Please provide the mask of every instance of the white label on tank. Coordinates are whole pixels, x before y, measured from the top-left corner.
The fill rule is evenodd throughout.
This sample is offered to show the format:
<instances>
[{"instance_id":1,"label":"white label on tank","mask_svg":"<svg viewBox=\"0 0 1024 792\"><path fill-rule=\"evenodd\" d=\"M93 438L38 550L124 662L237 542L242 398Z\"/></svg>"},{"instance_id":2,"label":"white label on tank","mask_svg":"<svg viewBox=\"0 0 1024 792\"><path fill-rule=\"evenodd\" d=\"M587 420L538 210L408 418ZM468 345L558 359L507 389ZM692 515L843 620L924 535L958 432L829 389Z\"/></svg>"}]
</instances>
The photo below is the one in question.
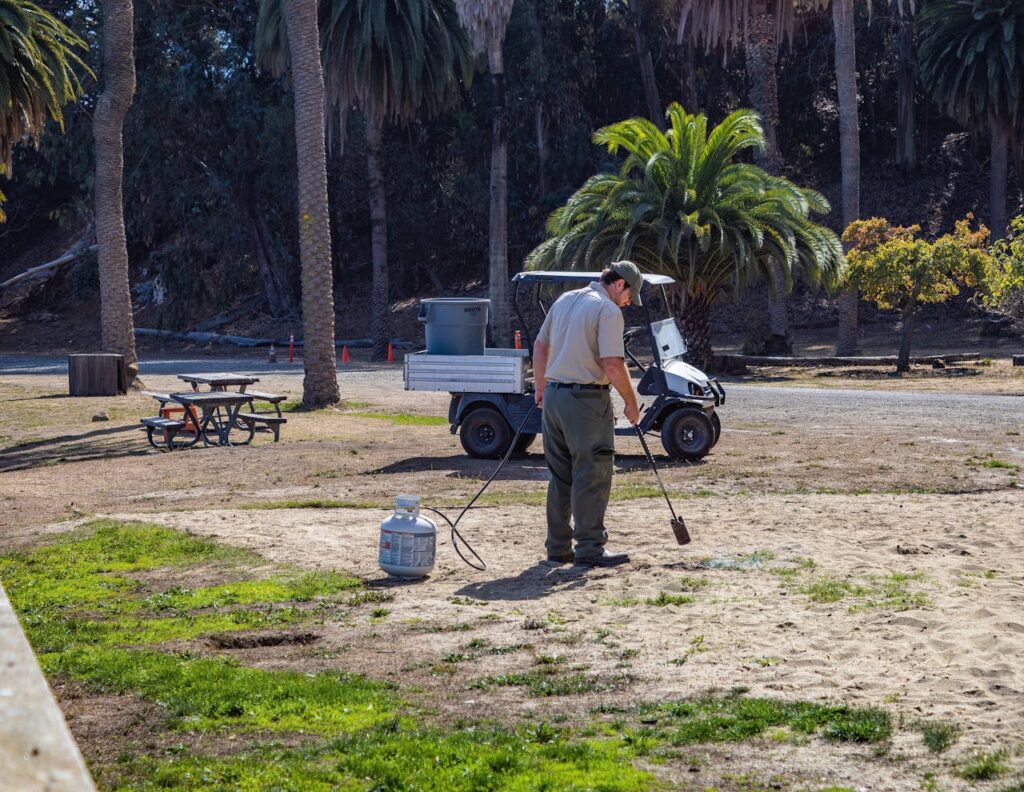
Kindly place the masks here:
<instances>
[{"instance_id":1,"label":"white label on tank","mask_svg":"<svg viewBox=\"0 0 1024 792\"><path fill-rule=\"evenodd\" d=\"M431 534L417 534L382 530L380 537L380 563L398 566L415 567L432 566L434 562L435 550L435 536Z\"/></svg>"}]
</instances>

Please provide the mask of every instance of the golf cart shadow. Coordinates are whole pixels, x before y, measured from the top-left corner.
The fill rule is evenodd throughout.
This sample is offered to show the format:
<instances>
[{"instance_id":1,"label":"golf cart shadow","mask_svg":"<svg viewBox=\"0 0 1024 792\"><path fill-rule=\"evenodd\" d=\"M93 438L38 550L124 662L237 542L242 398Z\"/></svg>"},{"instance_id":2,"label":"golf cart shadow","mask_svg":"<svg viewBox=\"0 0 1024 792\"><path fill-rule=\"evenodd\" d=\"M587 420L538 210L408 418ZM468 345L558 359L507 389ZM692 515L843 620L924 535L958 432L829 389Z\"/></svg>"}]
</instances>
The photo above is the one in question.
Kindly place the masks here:
<instances>
[{"instance_id":1,"label":"golf cart shadow","mask_svg":"<svg viewBox=\"0 0 1024 792\"><path fill-rule=\"evenodd\" d=\"M638 471L650 471L649 463L643 454L620 453L615 454L615 468L617 472L624 473ZM707 458L696 460L677 460L667 456L655 454L654 458L659 470L690 468L697 468L707 464Z\"/></svg>"},{"instance_id":2,"label":"golf cart shadow","mask_svg":"<svg viewBox=\"0 0 1024 792\"><path fill-rule=\"evenodd\" d=\"M461 454L445 456L418 456L397 460L374 470L367 471L362 475L399 474L432 471L436 472L448 471L447 476L451 478L469 477L486 479L492 474L499 462L495 460L477 459ZM536 453L520 453L512 456L501 471L500 479L546 480L548 473L543 455Z\"/></svg>"},{"instance_id":3,"label":"golf cart shadow","mask_svg":"<svg viewBox=\"0 0 1024 792\"><path fill-rule=\"evenodd\" d=\"M515 576L468 584L457 590L454 594L484 601L517 601L536 600L556 591L562 592L579 588L586 584L588 568L573 566L558 566L542 561L522 571Z\"/></svg>"}]
</instances>

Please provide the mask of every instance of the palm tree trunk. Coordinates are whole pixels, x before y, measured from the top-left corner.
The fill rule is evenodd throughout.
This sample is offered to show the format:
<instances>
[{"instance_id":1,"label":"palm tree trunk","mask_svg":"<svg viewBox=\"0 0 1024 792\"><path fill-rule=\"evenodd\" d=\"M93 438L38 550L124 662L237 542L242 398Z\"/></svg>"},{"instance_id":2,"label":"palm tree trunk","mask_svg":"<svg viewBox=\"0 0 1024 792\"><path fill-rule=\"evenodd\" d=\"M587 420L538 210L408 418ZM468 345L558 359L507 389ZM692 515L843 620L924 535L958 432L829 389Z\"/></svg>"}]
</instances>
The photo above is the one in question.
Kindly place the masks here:
<instances>
[{"instance_id":1,"label":"palm tree trunk","mask_svg":"<svg viewBox=\"0 0 1024 792\"><path fill-rule=\"evenodd\" d=\"M684 107L690 114L695 114L701 106L697 84L697 71L696 48L690 37L682 43L680 83L680 93Z\"/></svg>"},{"instance_id":2,"label":"palm tree trunk","mask_svg":"<svg viewBox=\"0 0 1024 792\"><path fill-rule=\"evenodd\" d=\"M104 88L97 101L93 123L96 162L94 192L101 307L101 338L104 349L124 356L130 385L138 374L129 279L129 266L124 217L123 188L123 124L135 93L135 70L133 56L133 6L131 0L107 0L103 3L102 74Z\"/></svg>"},{"instance_id":3,"label":"palm tree trunk","mask_svg":"<svg viewBox=\"0 0 1024 792\"><path fill-rule=\"evenodd\" d=\"M755 0L750 5L744 45L745 64L748 80L748 99L761 116L765 135L765 151L754 155L757 164L771 174L778 175L781 170L781 158L778 147L778 134L779 108L777 74L778 48L775 19L768 6L767 0ZM767 295L770 337L767 352L771 354L785 353L792 348L789 340L788 311L785 276L781 263L773 258L770 264L772 281Z\"/></svg>"},{"instance_id":4,"label":"palm tree trunk","mask_svg":"<svg viewBox=\"0 0 1024 792\"><path fill-rule=\"evenodd\" d=\"M382 162L382 119L375 119L371 116L367 118L366 129L368 147L367 158L371 228L372 270L372 327L373 347L372 356L374 360L386 360L389 337L389 301L386 205L384 177Z\"/></svg>"},{"instance_id":5,"label":"palm tree trunk","mask_svg":"<svg viewBox=\"0 0 1024 792\"><path fill-rule=\"evenodd\" d=\"M538 200L542 201L548 192L547 171L549 156L549 148L547 138L547 122L544 111L544 95L543 90L538 90L535 97L534 122L535 137L538 155ZM533 42L533 50L532 59L541 74L546 74L543 33L538 6L538 0L534 0L526 4L526 11Z\"/></svg>"},{"instance_id":6,"label":"palm tree trunk","mask_svg":"<svg viewBox=\"0 0 1024 792\"><path fill-rule=\"evenodd\" d=\"M765 138L765 151L755 155L758 165L776 176L781 170L781 160L778 148L777 131L779 120L779 106L777 76L778 48L775 20L766 0L751 0L744 42L745 65L748 81L748 98L752 106L761 115Z\"/></svg>"},{"instance_id":7,"label":"palm tree trunk","mask_svg":"<svg viewBox=\"0 0 1024 792\"><path fill-rule=\"evenodd\" d=\"M685 284L677 283L667 287L669 306L679 325L688 350L684 358L692 364L704 370L710 368L712 361L712 352L711 339L712 335L711 312L715 298L703 291L687 293Z\"/></svg>"},{"instance_id":8,"label":"palm tree trunk","mask_svg":"<svg viewBox=\"0 0 1024 792\"><path fill-rule=\"evenodd\" d=\"M291 61L295 111L294 116L298 170L298 206L303 318L304 406L313 408L339 402L334 340L333 277L327 187L323 76L321 64L316 0L284 0L283 9Z\"/></svg>"},{"instance_id":9,"label":"palm tree trunk","mask_svg":"<svg viewBox=\"0 0 1024 792\"><path fill-rule=\"evenodd\" d=\"M1009 125L1001 121L993 121L991 125L990 223L991 240L1003 239L1006 235L1007 223L1007 197L1009 154Z\"/></svg>"},{"instance_id":10,"label":"palm tree trunk","mask_svg":"<svg viewBox=\"0 0 1024 792\"><path fill-rule=\"evenodd\" d=\"M549 157L549 151L547 139L547 122L544 115L544 108L542 103L538 101L535 110L535 131L538 154L538 199L543 200L548 193L547 168Z\"/></svg>"},{"instance_id":11,"label":"palm tree trunk","mask_svg":"<svg viewBox=\"0 0 1024 792\"><path fill-rule=\"evenodd\" d=\"M662 106L655 77L652 58L642 28L642 19L638 0L629 0L629 7L633 25L635 44L640 69L641 81L644 91L647 108L648 116L659 129L665 130L664 106Z\"/></svg>"},{"instance_id":12,"label":"palm tree trunk","mask_svg":"<svg viewBox=\"0 0 1024 792\"><path fill-rule=\"evenodd\" d=\"M860 213L860 163L859 120L857 98L853 0L832 0L832 7L835 38L835 63L839 110L843 223L844 227L858 218ZM858 295L855 288L843 292L838 299L839 317L837 355L855 355L858 347Z\"/></svg>"},{"instance_id":13,"label":"palm tree trunk","mask_svg":"<svg viewBox=\"0 0 1024 792\"><path fill-rule=\"evenodd\" d=\"M916 154L914 92L915 75L913 25L909 11L899 11L898 54L898 65L897 136L896 159L897 165L905 172L911 172L916 166Z\"/></svg>"},{"instance_id":14,"label":"palm tree trunk","mask_svg":"<svg viewBox=\"0 0 1024 792\"><path fill-rule=\"evenodd\" d=\"M910 368L909 364L912 338L916 313L916 302L917 298L915 294L903 309L902 314L902 335L896 368L897 372L908 372Z\"/></svg>"},{"instance_id":15,"label":"palm tree trunk","mask_svg":"<svg viewBox=\"0 0 1024 792\"><path fill-rule=\"evenodd\" d=\"M511 347L509 331L510 324L508 256L508 118L503 62L502 41L491 43L488 53L489 64L492 80L492 148L490 182L489 271L490 318L492 342L497 347Z\"/></svg>"}]
</instances>

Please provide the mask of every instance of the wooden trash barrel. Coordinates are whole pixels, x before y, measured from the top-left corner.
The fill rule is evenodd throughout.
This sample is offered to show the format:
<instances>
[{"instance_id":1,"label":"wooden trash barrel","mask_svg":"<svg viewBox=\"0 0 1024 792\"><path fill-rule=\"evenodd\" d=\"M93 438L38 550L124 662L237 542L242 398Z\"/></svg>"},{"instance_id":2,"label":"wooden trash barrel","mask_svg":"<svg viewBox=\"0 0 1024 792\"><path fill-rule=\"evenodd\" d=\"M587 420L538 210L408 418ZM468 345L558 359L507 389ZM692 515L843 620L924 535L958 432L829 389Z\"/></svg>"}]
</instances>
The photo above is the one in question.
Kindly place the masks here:
<instances>
[{"instance_id":1,"label":"wooden trash barrel","mask_svg":"<svg viewBox=\"0 0 1024 792\"><path fill-rule=\"evenodd\" d=\"M127 390L127 376L124 356L119 354L95 353L93 354L72 354L68 356L69 394L73 396L109 396L125 394Z\"/></svg>"}]
</instances>

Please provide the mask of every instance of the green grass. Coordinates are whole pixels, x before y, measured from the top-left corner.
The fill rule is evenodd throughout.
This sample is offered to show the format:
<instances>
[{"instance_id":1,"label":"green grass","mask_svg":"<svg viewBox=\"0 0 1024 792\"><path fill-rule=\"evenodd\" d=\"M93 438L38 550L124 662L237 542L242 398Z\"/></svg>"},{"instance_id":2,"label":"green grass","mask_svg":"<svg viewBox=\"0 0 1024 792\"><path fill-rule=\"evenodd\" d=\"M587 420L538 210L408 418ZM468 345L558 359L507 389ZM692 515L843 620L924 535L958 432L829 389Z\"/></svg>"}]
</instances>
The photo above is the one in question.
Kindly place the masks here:
<instances>
[{"instance_id":1,"label":"green grass","mask_svg":"<svg viewBox=\"0 0 1024 792\"><path fill-rule=\"evenodd\" d=\"M1006 754L1002 751L994 752L980 752L974 755L964 767L960 770L959 774L962 778L972 781L982 781L994 779L1008 772L1010 768L1005 762Z\"/></svg>"},{"instance_id":2,"label":"green grass","mask_svg":"<svg viewBox=\"0 0 1024 792\"><path fill-rule=\"evenodd\" d=\"M935 753L942 753L956 743L959 738L961 730L957 724L938 721L922 721L915 724L916 729L921 732L923 740L928 749Z\"/></svg>"},{"instance_id":3,"label":"green grass","mask_svg":"<svg viewBox=\"0 0 1024 792\"><path fill-rule=\"evenodd\" d=\"M447 417L406 413L396 413L361 411L345 411L345 415L353 417L387 421L400 426L431 426L450 425Z\"/></svg>"},{"instance_id":4,"label":"green grass","mask_svg":"<svg viewBox=\"0 0 1024 792\"><path fill-rule=\"evenodd\" d=\"M997 459L989 459L982 463L982 467L993 469L1004 469L1016 471L1020 470L1022 466Z\"/></svg>"},{"instance_id":5,"label":"green grass","mask_svg":"<svg viewBox=\"0 0 1024 792\"><path fill-rule=\"evenodd\" d=\"M143 757L126 762L117 768L119 785L143 790L300 789L316 792L331 790L419 790L423 792L476 792L480 790L524 790L593 789L608 792L643 792L660 786L650 774L630 766L627 755L613 740L570 740L551 729L525 728L516 731L474 727L460 732L410 728L394 723L313 747L291 749L278 746L263 746L238 754L220 757L188 756L161 761Z\"/></svg>"},{"instance_id":6,"label":"green grass","mask_svg":"<svg viewBox=\"0 0 1024 792\"><path fill-rule=\"evenodd\" d=\"M547 488L508 492L485 493L477 500L475 504L489 506L500 506L519 505L542 506L547 502ZM627 483L613 486L610 495L610 501L615 502L629 501L639 499L661 497L661 490L657 487ZM674 493L678 497L686 497L678 493Z\"/></svg>"},{"instance_id":7,"label":"green grass","mask_svg":"<svg viewBox=\"0 0 1024 792\"><path fill-rule=\"evenodd\" d=\"M868 592L864 587L855 585L848 581L830 577L822 577L807 584L800 588L800 592L809 598L812 602L821 603L832 603L840 601L848 595L863 596Z\"/></svg>"},{"instance_id":8,"label":"green grass","mask_svg":"<svg viewBox=\"0 0 1024 792\"><path fill-rule=\"evenodd\" d=\"M697 654L708 651L708 647L705 644L703 635L694 636L690 641L690 646L682 656L672 659L670 663L677 666L685 665L691 658Z\"/></svg>"},{"instance_id":9,"label":"green grass","mask_svg":"<svg viewBox=\"0 0 1024 792\"><path fill-rule=\"evenodd\" d=\"M784 727L799 733L819 735L828 740L837 742L870 743L888 739L892 730L888 714L876 708L856 708L840 705L744 697L739 694L719 697L710 696L662 704L645 704L637 708L637 716L645 723L656 723L653 733L661 740L673 746L718 742L739 742L763 735L769 730Z\"/></svg>"},{"instance_id":10,"label":"green grass","mask_svg":"<svg viewBox=\"0 0 1024 792\"><path fill-rule=\"evenodd\" d=\"M628 675L589 675L582 672L575 672L563 675L555 673L553 668L546 666L543 670L484 677L473 681L468 686L472 689L485 689L493 687L525 687L531 696L542 697L583 694L621 689L632 680Z\"/></svg>"},{"instance_id":11,"label":"green grass","mask_svg":"<svg viewBox=\"0 0 1024 792\"><path fill-rule=\"evenodd\" d=\"M249 510L305 509L375 509L384 508L384 501L364 500L355 501L328 499L296 499L292 500L268 501L240 504L234 508Z\"/></svg>"},{"instance_id":12,"label":"green grass","mask_svg":"<svg viewBox=\"0 0 1024 792\"><path fill-rule=\"evenodd\" d=\"M188 589L178 586L153 592L146 574L201 565L220 570L222 575L243 576L248 568L266 565L262 558L159 526L98 520L41 548L0 557L0 576L36 653L61 652L82 647L103 647L151 645L176 640L189 640L229 631L251 630L299 623L316 614L316 607L301 609L295 603L309 603L363 587L359 579L333 572L302 573L295 570L281 570L272 577Z\"/></svg>"},{"instance_id":13,"label":"green grass","mask_svg":"<svg viewBox=\"0 0 1024 792\"><path fill-rule=\"evenodd\" d=\"M351 674L326 672L314 675L247 668L219 659L189 658L148 650L116 650L85 648L41 657L46 674L61 674L81 681L94 690L107 693L134 693L144 699L160 703L170 718L170 727L192 731L231 730L288 732L305 730L310 733L331 734L367 728L395 717L398 701L393 686Z\"/></svg>"},{"instance_id":14,"label":"green grass","mask_svg":"<svg viewBox=\"0 0 1024 792\"><path fill-rule=\"evenodd\" d=\"M675 595L662 590L656 598L647 598L644 603L651 606L659 607L688 604L694 601L693 597L686 595Z\"/></svg>"},{"instance_id":15,"label":"green grass","mask_svg":"<svg viewBox=\"0 0 1024 792\"><path fill-rule=\"evenodd\" d=\"M899 612L927 607L932 603L925 593L910 591L908 583L922 581L925 577L920 573L891 573L885 576L872 575L862 581L826 576L815 578L797 587L798 592L808 597L812 602L824 604L836 603L848 598L858 600L848 608L852 614L872 609L889 610ZM784 575L784 582L790 583L790 578Z\"/></svg>"}]
</instances>

